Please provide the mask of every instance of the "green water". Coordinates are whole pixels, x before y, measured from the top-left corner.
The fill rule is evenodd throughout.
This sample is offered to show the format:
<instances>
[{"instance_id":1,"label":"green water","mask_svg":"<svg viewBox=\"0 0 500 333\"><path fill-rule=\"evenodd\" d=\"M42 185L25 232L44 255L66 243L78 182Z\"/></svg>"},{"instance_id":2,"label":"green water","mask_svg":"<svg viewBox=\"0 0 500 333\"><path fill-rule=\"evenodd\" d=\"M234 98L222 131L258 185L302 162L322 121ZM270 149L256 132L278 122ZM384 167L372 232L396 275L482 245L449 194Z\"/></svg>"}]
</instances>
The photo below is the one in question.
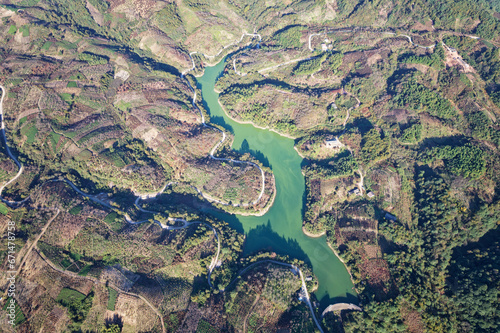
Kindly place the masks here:
<instances>
[{"instance_id":1,"label":"green water","mask_svg":"<svg viewBox=\"0 0 500 333\"><path fill-rule=\"evenodd\" d=\"M294 149L294 140L283 137L273 132L256 128L248 124L240 124L227 117L218 103L218 95L214 90L215 82L224 68L224 60L213 67L207 67L203 76L198 81L206 107L210 114L212 123L219 124L234 134L234 140L232 148L243 153L250 152L255 156L265 165L270 167L275 175L277 194L273 205L265 215L259 217L253 216L245 216L216 213L212 214L226 221L236 229L245 233L247 237L244 247L244 253L248 254L260 250L270 250L280 254L285 254L311 263L313 270L319 281L319 288L315 293L323 308L334 302L350 302L357 303L357 298L348 273L343 265L326 244L326 236L311 238L302 233L302 221L304 210L305 180L301 172L302 159Z\"/></svg>"}]
</instances>

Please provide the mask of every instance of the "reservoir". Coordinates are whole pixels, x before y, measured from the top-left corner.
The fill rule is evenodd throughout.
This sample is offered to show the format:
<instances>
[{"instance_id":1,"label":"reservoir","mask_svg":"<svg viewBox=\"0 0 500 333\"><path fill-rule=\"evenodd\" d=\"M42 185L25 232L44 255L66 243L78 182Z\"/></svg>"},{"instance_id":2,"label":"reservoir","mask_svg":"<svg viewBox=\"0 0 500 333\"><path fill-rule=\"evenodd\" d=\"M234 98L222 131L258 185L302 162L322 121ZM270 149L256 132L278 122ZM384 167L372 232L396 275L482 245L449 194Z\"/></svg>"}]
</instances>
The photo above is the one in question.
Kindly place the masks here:
<instances>
[{"instance_id":1,"label":"reservoir","mask_svg":"<svg viewBox=\"0 0 500 333\"><path fill-rule=\"evenodd\" d=\"M259 129L249 124L240 124L228 118L218 103L219 94L214 91L215 82L224 69L225 58L214 67L206 67L204 75L198 79L198 86L202 92L203 102L211 117L211 123L219 124L234 135L233 149L242 153L249 152L272 170L275 177L277 194L274 203L267 213L262 216L245 216L211 212L215 216L228 222L232 227L246 235L244 250L245 255L261 250L271 251L303 260L311 264L313 270L319 281L319 287L315 294L323 309L332 303L343 302L357 303L357 298L349 274L344 266L328 246L326 242L326 236L311 238L305 235L302 230L302 222L304 211L305 180L301 172L301 166L303 160L294 149L294 140L268 130Z\"/></svg>"}]
</instances>

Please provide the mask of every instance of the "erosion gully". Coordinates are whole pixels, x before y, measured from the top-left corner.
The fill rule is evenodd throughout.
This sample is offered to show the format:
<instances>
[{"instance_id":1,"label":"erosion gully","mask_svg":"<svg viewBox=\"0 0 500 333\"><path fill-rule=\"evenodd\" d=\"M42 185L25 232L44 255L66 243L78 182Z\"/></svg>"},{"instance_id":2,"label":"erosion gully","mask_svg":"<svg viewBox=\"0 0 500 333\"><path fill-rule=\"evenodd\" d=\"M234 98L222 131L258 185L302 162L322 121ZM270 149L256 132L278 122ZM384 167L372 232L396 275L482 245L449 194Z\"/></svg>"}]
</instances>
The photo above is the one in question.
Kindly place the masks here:
<instances>
[{"instance_id":1,"label":"erosion gully","mask_svg":"<svg viewBox=\"0 0 500 333\"><path fill-rule=\"evenodd\" d=\"M218 103L219 94L214 91L215 82L224 69L226 57L215 66L206 68L203 76L198 79L198 86L201 90L203 102L211 117L211 122L222 126L234 135L232 148L242 153L250 153L266 166L270 167L274 173L276 184L276 197L273 205L264 216L243 216L211 211L209 213L229 223L232 227L246 235L246 239L243 250L245 255L261 250L271 251L310 263L319 281L319 287L315 293L322 309L333 303L343 302L348 303L357 303L357 297L350 276L345 267L329 247L326 241L326 236L312 238L305 235L302 230L302 222L304 214L305 194L305 180L301 170L303 160L294 149L294 140L280 135L271 131L257 128L250 124L241 124L229 118Z\"/></svg>"}]
</instances>

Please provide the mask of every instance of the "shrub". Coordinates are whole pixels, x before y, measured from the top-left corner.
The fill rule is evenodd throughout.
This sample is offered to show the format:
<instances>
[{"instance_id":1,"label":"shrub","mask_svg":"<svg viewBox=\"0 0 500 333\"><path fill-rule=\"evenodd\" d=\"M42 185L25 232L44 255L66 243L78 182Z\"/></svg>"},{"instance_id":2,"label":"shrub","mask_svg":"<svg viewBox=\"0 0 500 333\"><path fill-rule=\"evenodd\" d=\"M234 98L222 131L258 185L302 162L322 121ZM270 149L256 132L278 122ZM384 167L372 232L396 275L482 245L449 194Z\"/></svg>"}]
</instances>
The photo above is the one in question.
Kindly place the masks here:
<instances>
[{"instance_id":1,"label":"shrub","mask_svg":"<svg viewBox=\"0 0 500 333\"><path fill-rule=\"evenodd\" d=\"M322 63L325 59L326 58L326 54L322 56L319 56L306 60L299 62L295 67L293 71L294 76L295 75L308 75L312 74L316 72L320 69Z\"/></svg>"},{"instance_id":2,"label":"shrub","mask_svg":"<svg viewBox=\"0 0 500 333\"><path fill-rule=\"evenodd\" d=\"M87 62L90 65L98 65L107 64L108 62L108 58L100 55L95 54L88 52L85 52L78 54L78 60Z\"/></svg>"},{"instance_id":3,"label":"shrub","mask_svg":"<svg viewBox=\"0 0 500 333\"><path fill-rule=\"evenodd\" d=\"M444 119L449 119L454 118L458 115L456 110L447 99L444 98L437 93L430 90L424 86L416 82L415 78L412 78L401 85L399 93L395 96L394 101L398 106L407 106L416 111L425 111L434 116Z\"/></svg>"},{"instance_id":4,"label":"shrub","mask_svg":"<svg viewBox=\"0 0 500 333\"><path fill-rule=\"evenodd\" d=\"M425 162L429 163L437 159L442 159L449 170L453 173L464 176L464 177L477 178L483 175L486 170L486 163L483 150L479 147L469 143L463 146L454 147L450 146L436 147L426 151L423 158Z\"/></svg>"},{"instance_id":5,"label":"shrub","mask_svg":"<svg viewBox=\"0 0 500 333\"><path fill-rule=\"evenodd\" d=\"M422 125L417 123L412 125L404 130L403 130L402 134L400 138L402 142L409 143L416 143L420 141L421 137Z\"/></svg>"},{"instance_id":6,"label":"shrub","mask_svg":"<svg viewBox=\"0 0 500 333\"><path fill-rule=\"evenodd\" d=\"M361 143L362 147L361 152L362 159L365 164L373 164L384 159L388 158L390 155L390 138L386 137L382 139L381 135L377 129L373 128L364 135Z\"/></svg>"},{"instance_id":7,"label":"shrub","mask_svg":"<svg viewBox=\"0 0 500 333\"><path fill-rule=\"evenodd\" d=\"M273 38L276 43L283 48L298 48L302 45L300 41L304 27L300 26L289 26L275 33Z\"/></svg>"}]
</instances>

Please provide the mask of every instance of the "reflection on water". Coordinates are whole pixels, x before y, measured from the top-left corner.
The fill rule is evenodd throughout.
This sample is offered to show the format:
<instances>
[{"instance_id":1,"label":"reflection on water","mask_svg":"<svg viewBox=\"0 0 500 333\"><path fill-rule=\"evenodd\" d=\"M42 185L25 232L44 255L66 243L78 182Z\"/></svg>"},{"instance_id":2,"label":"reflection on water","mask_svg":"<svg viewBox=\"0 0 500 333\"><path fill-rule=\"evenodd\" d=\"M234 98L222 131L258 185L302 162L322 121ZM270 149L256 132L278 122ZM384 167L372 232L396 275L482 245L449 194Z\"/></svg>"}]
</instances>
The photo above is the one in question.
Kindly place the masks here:
<instances>
[{"instance_id":1,"label":"reflection on water","mask_svg":"<svg viewBox=\"0 0 500 333\"><path fill-rule=\"evenodd\" d=\"M238 216L217 212L210 212L215 216L226 221L233 227L247 235L244 247L245 255L261 250L273 251L277 253L300 259L310 263L319 281L319 287L315 294L323 308L334 302L348 302L357 303L357 297L348 273L343 265L327 245L325 236L314 238L307 237L302 231L302 221L304 210L305 181L301 171L302 160L294 149L294 141L267 130L258 129L248 124L240 124L227 117L218 103L218 95L214 90L215 81L223 69L224 65L222 60L218 65L206 68L205 73L198 82L202 92L204 104L211 116L211 121L224 127L235 136L232 148L242 153L250 153L258 159L262 164L271 168L276 179L277 194L274 204L264 216Z\"/></svg>"}]
</instances>

